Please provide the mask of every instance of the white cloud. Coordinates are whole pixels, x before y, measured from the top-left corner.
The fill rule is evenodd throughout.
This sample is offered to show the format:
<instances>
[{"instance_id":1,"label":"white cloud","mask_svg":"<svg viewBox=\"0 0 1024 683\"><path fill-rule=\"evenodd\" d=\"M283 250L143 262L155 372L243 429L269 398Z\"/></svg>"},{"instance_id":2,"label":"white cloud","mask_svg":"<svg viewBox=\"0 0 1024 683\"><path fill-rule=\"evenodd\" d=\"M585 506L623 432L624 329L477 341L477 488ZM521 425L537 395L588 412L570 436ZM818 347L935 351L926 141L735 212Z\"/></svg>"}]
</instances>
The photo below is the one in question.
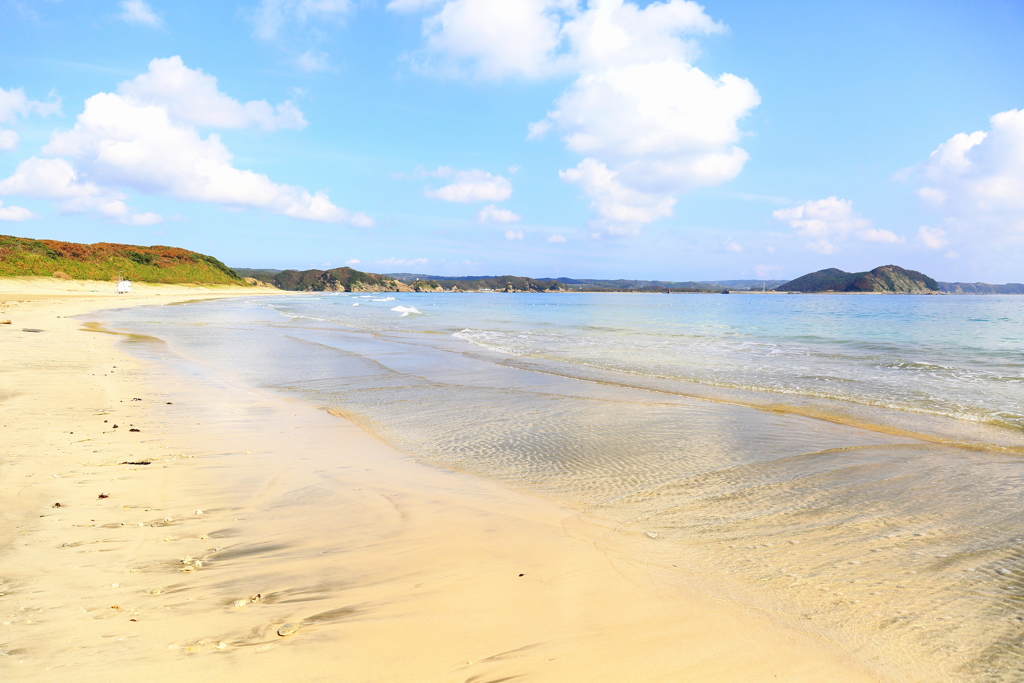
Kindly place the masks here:
<instances>
[{"instance_id":1,"label":"white cloud","mask_svg":"<svg viewBox=\"0 0 1024 683\"><path fill-rule=\"evenodd\" d=\"M19 141L19 137L17 133L13 131L0 128L0 150L12 150L16 148Z\"/></svg>"},{"instance_id":2,"label":"white cloud","mask_svg":"<svg viewBox=\"0 0 1024 683\"><path fill-rule=\"evenodd\" d=\"M374 227L376 224L372 218L363 212L355 212L348 221L353 227L362 228L367 228Z\"/></svg>"},{"instance_id":3,"label":"white cloud","mask_svg":"<svg viewBox=\"0 0 1024 683\"><path fill-rule=\"evenodd\" d=\"M595 226L611 234L622 235L638 235L641 225L672 215L672 209L676 201L673 197L659 193L648 193L634 189L619 181L617 172L611 170L603 163L587 157L577 167L558 172L561 177L565 181L579 186L591 199L591 205L597 215Z\"/></svg>"},{"instance_id":4,"label":"white cloud","mask_svg":"<svg viewBox=\"0 0 1024 683\"><path fill-rule=\"evenodd\" d=\"M510 241L519 240L523 240L524 235L522 230L516 231L510 230L505 232L505 239Z\"/></svg>"},{"instance_id":5,"label":"white cloud","mask_svg":"<svg viewBox=\"0 0 1024 683\"><path fill-rule=\"evenodd\" d=\"M124 0L121 4L122 11L119 17L125 22L131 24L141 24L153 27L161 27L163 23L162 19L157 15L153 11L144 0Z\"/></svg>"},{"instance_id":6,"label":"white cloud","mask_svg":"<svg viewBox=\"0 0 1024 683\"><path fill-rule=\"evenodd\" d=\"M13 221L18 222L39 217L35 213L25 208L17 206L4 206L2 201L0 201L0 220L7 221Z\"/></svg>"},{"instance_id":7,"label":"white cloud","mask_svg":"<svg viewBox=\"0 0 1024 683\"><path fill-rule=\"evenodd\" d=\"M423 20L423 32L428 46L413 62L415 67L423 71L445 75L470 75L477 78L498 79L513 76L536 78L550 75L554 70L555 52L561 41L561 18L559 10L573 6L576 2L552 0L450 0L442 5L440 12Z\"/></svg>"},{"instance_id":8,"label":"white cloud","mask_svg":"<svg viewBox=\"0 0 1024 683\"><path fill-rule=\"evenodd\" d=\"M351 259L347 261L346 260L346 265L357 265L361 263L362 262L358 259Z\"/></svg>"},{"instance_id":9,"label":"white cloud","mask_svg":"<svg viewBox=\"0 0 1024 683\"><path fill-rule=\"evenodd\" d=\"M81 182L77 170L66 159L42 159L32 157L20 163L13 174L0 182L0 195L16 194L27 197L60 201L62 212L73 213L95 211L106 217L130 224L140 224L135 221L150 221L142 224L152 224L163 219L155 214L132 214L124 201L124 194L114 189L102 187L92 182ZM147 216L159 218L155 220Z\"/></svg>"},{"instance_id":10,"label":"white cloud","mask_svg":"<svg viewBox=\"0 0 1024 683\"><path fill-rule=\"evenodd\" d=\"M298 56L295 61L296 66L301 70L307 72L312 72L325 71L330 68L327 54L323 52L316 52L309 50Z\"/></svg>"},{"instance_id":11,"label":"white cloud","mask_svg":"<svg viewBox=\"0 0 1024 683\"><path fill-rule=\"evenodd\" d=\"M782 272L781 267L772 265L762 265L764 264L755 266L755 272L758 278L767 279L777 279L772 276L780 277Z\"/></svg>"},{"instance_id":12,"label":"white cloud","mask_svg":"<svg viewBox=\"0 0 1024 683\"><path fill-rule=\"evenodd\" d=\"M853 211L851 201L833 196L825 199L807 202L803 205L774 211L773 216L778 220L789 224L798 235L808 238L807 248L825 254L837 252L838 248L835 242L844 240L851 236L862 241L880 243L903 243L906 239L887 230L871 228L871 221Z\"/></svg>"},{"instance_id":13,"label":"white cloud","mask_svg":"<svg viewBox=\"0 0 1024 683\"><path fill-rule=\"evenodd\" d=\"M893 244L905 242L905 238L894 233L888 230L872 228L866 228L855 233L855 236L862 241L878 243L891 243Z\"/></svg>"},{"instance_id":14,"label":"white cloud","mask_svg":"<svg viewBox=\"0 0 1024 683\"><path fill-rule=\"evenodd\" d=\"M281 107L274 113L267 107L244 106L217 91L213 77L185 68L177 58L153 61L149 74L122 84L122 94L100 93L89 98L71 131L55 132L43 151L50 159L31 158L21 163L13 175L0 182L0 194L19 194L61 201L62 211L92 211L133 224L153 224L156 214L132 214L124 203L123 187L189 201L211 202L234 208L254 208L305 220L351 224L361 228L373 225L372 219L360 212L354 215L332 203L324 191L311 193L300 187L274 183L266 175L233 167L232 156L216 133L201 138L193 126L197 124L230 127L258 125L267 129L280 125ZM156 92L160 82L168 85L166 92ZM285 120L296 123L294 116L286 115Z\"/></svg>"},{"instance_id":15,"label":"white cloud","mask_svg":"<svg viewBox=\"0 0 1024 683\"><path fill-rule=\"evenodd\" d=\"M969 237L970 241L1015 238L1024 235L1024 111L1015 109L996 114L990 118L991 130L971 133L959 133L940 145L920 168L921 174L928 184L918 190L918 195L944 214L947 228ZM930 246L922 234L922 240Z\"/></svg>"},{"instance_id":16,"label":"white cloud","mask_svg":"<svg viewBox=\"0 0 1024 683\"><path fill-rule=\"evenodd\" d=\"M482 222L511 223L520 221L522 217L509 210L498 207L492 204L481 209L477 216L477 221Z\"/></svg>"},{"instance_id":17,"label":"white cloud","mask_svg":"<svg viewBox=\"0 0 1024 683\"><path fill-rule=\"evenodd\" d=\"M139 214L134 214L127 218L126 222L135 226L146 226L161 223L165 220L161 215L151 212L147 212Z\"/></svg>"},{"instance_id":18,"label":"white cloud","mask_svg":"<svg viewBox=\"0 0 1024 683\"><path fill-rule=\"evenodd\" d=\"M730 238L725 241L724 245L727 250L736 253L741 253L743 250L742 246Z\"/></svg>"},{"instance_id":19,"label":"white cloud","mask_svg":"<svg viewBox=\"0 0 1024 683\"><path fill-rule=\"evenodd\" d=\"M949 244L949 240L945 238L946 232L938 228L932 228L928 226L920 226L918 230L918 236L921 242L928 248L937 250L941 249Z\"/></svg>"},{"instance_id":20,"label":"white cloud","mask_svg":"<svg viewBox=\"0 0 1024 683\"><path fill-rule=\"evenodd\" d=\"M410 259L401 259L392 257L387 259L380 260L373 262L379 265L395 267L396 266L418 266L428 264L428 259L424 258Z\"/></svg>"},{"instance_id":21,"label":"white cloud","mask_svg":"<svg viewBox=\"0 0 1024 683\"><path fill-rule=\"evenodd\" d=\"M254 13L255 33L257 37L268 40L276 38L285 24L293 22L303 24L311 20L321 21L341 18L351 10L352 4L351 0L262 0Z\"/></svg>"},{"instance_id":22,"label":"white cloud","mask_svg":"<svg viewBox=\"0 0 1024 683\"><path fill-rule=\"evenodd\" d=\"M45 102L28 99L23 90L19 88L8 90L0 89L0 123L13 123L19 116L26 117L33 113L46 117L55 114L61 114L61 102L60 98L51 93L49 101Z\"/></svg>"},{"instance_id":23,"label":"white cloud","mask_svg":"<svg viewBox=\"0 0 1024 683\"><path fill-rule=\"evenodd\" d=\"M388 10L402 13L408 13L422 11L440 3L445 0L391 0L386 7Z\"/></svg>"},{"instance_id":24,"label":"white cloud","mask_svg":"<svg viewBox=\"0 0 1024 683\"><path fill-rule=\"evenodd\" d=\"M550 243L564 243L568 241L564 236L557 234L552 234L546 239Z\"/></svg>"},{"instance_id":25,"label":"white cloud","mask_svg":"<svg viewBox=\"0 0 1024 683\"><path fill-rule=\"evenodd\" d=\"M19 117L25 118L34 113L44 116L60 113L61 105L61 100L51 93L49 102L28 99L21 88L6 90L0 87L0 123L15 123ZM16 131L0 128L0 150L12 150L16 148L20 139Z\"/></svg>"},{"instance_id":26,"label":"white cloud","mask_svg":"<svg viewBox=\"0 0 1024 683\"><path fill-rule=\"evenodd\" d=\"M154 59L149 64L149 71L119 85L118 90L122 96L139 105L153 104L165 108L171 117L180 122L199 126L225 128L244 128L255 126L268 131L280 129L302 129L308 125L301 112L290 99L272 107L265 99L243 103L219 91L216 78L200 70L186 67L179 55L164 59Z\"/></svg>"},{"instance_id":27,"label":"white cloud","mask_svg":"<svg viewBox=\"0 0 1024 683\"><path fill-rule=\"evenodd\" d=\"M585 157L583 163L606 169L618 185L581 183L582 166L563 172L563 179L580 185L593 201L599 231L634 235L642 224L671 215L676 196L700 186L716 185L736 177L749 157L737 144L742 136L736 123L760 103L760 96L748 81L728 73L715 78L690 64L699 51L690 36L720 33L726 28L710 18L699 4L685 0L667 0L641 6L624 0L591 0L583 9L576 0L447 0L436 13L424 19L425 48L414 60L415 68L443 75L466 75L480 79L539 78L575 72L576 78L545 118L529 125L529 138L538 138L552 130L560 131L568 149ZM406 11L428 7L426 3L396 0L391 9Z\"/></svg>"},{"instance_id":28,"label":"white cloud","mask_svg":"<svg viewBox=\"0 0 1024 683\"><path fill-rule=\"evenodd\" d=\"M442 177L452 177L453 182L436 190L428 189L424 191L424 196L451 202L503 201L512 195L512 183L506 178L476 169L464 171L454 171L448 167L441 167L436 171L427 174Z\"/></svg>"}]
</instances>

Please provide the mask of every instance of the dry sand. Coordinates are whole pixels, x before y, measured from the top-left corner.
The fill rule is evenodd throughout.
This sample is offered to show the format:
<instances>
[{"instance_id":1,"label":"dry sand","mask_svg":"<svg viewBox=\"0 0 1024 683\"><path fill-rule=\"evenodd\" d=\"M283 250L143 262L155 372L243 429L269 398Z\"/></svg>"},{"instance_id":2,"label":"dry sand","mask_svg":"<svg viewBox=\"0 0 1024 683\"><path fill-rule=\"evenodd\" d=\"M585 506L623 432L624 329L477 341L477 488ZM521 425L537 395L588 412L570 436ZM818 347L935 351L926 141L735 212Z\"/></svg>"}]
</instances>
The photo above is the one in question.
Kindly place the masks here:
<instances>
[{"instance_id":1,"label":"dry sand","mask_svg":"<svg viewBox=\"0 0 1024 683\"><path fill-rule=\"evenodd\" d=\"M597 534L572 510L483 480L419 463L347 421L326 412L199 374L197 369L126 355L122 342L142 344L157 357L165 350L158 341L102 333L71 316L106 308L255 292L145 285L128 297L87 291L95 286L42 279L0 280L0 336L0 672L4 681L172 681L521 682L877 681L831 644L774 624L765 615L697 594L669 594L599 552L591 542ZM277 635L286 623L298 628L292 635Z\"/></svg>"}]
</instances>

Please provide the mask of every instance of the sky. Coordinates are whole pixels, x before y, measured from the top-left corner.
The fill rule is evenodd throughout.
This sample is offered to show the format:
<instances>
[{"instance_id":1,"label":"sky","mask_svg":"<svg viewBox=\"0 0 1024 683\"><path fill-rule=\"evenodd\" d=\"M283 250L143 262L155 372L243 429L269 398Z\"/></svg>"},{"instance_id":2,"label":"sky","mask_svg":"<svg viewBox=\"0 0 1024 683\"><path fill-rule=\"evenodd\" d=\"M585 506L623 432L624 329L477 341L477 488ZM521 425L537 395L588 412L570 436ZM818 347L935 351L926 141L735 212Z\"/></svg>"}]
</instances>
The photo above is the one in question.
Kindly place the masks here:
<instances>
[{"instance_id":1,"label":"sky","mask_svg":"<svg viewBox=\"0 0 1024 683\"><path fill-rule=\"evenodd\" d=\"M347 265L370 272L683 280L790 278L831 266L855 272L893 263L947 281L1024 282L1024 4L1018 1L878 0L819 2L560 0L123 0L0 0L0 234L71 241L171 245L208 253L237 268L327 268Z\"/></svg>"}]
</instances>

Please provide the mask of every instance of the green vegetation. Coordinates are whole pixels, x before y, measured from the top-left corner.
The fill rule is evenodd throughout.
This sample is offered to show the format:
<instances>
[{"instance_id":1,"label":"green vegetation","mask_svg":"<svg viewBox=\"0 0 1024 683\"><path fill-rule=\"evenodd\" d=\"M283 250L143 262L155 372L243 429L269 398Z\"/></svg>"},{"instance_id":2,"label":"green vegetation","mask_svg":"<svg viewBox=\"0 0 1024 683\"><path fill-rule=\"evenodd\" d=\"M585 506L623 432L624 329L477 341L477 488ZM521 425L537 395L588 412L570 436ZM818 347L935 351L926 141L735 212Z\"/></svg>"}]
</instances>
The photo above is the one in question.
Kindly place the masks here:
<instances>
[{"instance_id":1,"label":"green vegetation","mask_svg":"<svg viewBox=\"0 0 1024 683\"><path fill-rule=\"evenodd\" d=\"M107 243L81 244L47 240L37 240L0 235L0 276L38 276L88 280L116 280L119 275L133 281L157 283L246 284L235 272L213 257L179 248L163 246L141 246Z\"/></svg>"},{"instance_id":2,"label":"green vegetation","mask_svg":"<svg viewBox=\"0 0 1024 683\"><path fill-rule=\"evenodd\" d=\"M348 267L325 270L314 269L302 271L292 270L279 271L250 269L239 269L243 275L254 278L283 290L312 292L323 291L401 291L407 288L392 278L385 276L358 271Z\"/></svg>"},{"instance_id":3,"label":"green vegetation","mask_svg":"<svg viewBox=\"0 0 1024 683\"><path fill-rule=\"evenodd\" d=\"M475 291L530 292L559 291L563 290L559 282L553 280L541 281L526 277L505 276L470 279L464 278L431 280L446 290Z\"/></svg>"},{"instance_id":4,"label":"green vegetation","mask_svg":"<svg viewBox=\"0 0 1024 683\"><path fill-rule=\"evenodd\" d=\"M939 284L933 279L917 271L909 270L893 265L886 265L866 272L850 273L837 269L831 268L808 274L777 287L776 291L813 292L869 292L892 293L934 293L940 291Z\"/></svg>"}]
</instances>

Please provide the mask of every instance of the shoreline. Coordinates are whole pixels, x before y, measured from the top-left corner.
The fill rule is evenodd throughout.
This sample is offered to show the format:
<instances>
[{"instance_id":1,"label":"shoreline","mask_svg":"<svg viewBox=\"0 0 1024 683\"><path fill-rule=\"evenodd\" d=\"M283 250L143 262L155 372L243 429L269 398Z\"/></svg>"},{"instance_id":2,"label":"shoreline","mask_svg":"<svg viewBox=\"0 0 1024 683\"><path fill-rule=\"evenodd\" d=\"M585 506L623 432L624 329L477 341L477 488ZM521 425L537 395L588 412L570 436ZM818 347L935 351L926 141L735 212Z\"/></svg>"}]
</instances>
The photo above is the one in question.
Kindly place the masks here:
<instances>
[{"instance_id":1,"label":"shoreline","mask_svg":"<svg viewBox=\"0 0 1024 683\"><path fill-rule=\"evenodd\" d=\"M347 421L308 405L238 387L162 357L160 342L140 337L150 361L119 349L125 335L88 332L88 313L105 308L195 300L193 292L169 292L164 286L150 297L92 297L34 290L0 292L0 317L14 322L0 331L5 441L9 452L0 463L7 485L0 496L5 524L0 529L0 653L12 680L50 680L63 668L73 669L76 680L104 680L115 670L125 677L159 681L199 674L212 681L278 677L288 680L411 681L526 680L571 681L879 681L828 642L774 624L764 614L695 593L667 594L640 571L624 576L593 543L593 534L572 509L485 480L419 463ZM300 627L293 636L276 635L286 622Z\"/></svg>"}]
</instances>

